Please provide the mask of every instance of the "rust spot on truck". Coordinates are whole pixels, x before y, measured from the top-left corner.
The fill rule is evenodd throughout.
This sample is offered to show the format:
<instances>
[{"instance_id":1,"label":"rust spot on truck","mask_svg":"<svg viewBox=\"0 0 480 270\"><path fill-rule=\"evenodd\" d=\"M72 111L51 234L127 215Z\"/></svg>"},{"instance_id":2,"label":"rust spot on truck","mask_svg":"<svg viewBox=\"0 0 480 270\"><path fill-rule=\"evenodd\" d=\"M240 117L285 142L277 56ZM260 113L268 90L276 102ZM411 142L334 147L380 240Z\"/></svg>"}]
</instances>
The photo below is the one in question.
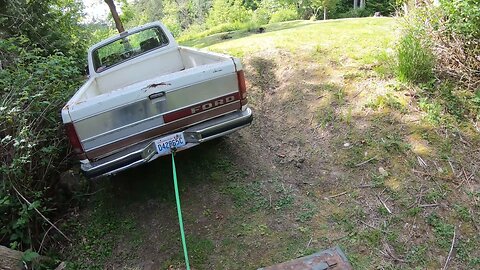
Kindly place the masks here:
<instances>
[{"instance_id":1,"label":"rust spot on truck","mask_svg":"<svg viewBox=\"0 0 480 270\"><path fill-rule=\"evenodd\" d=\"M85 100L81 100L74 103L77 105L85 102L87 101Z\"/></svg>"},{"instance_id":2,"label":"rust spot on truck","mask_svg":"<svg viewBox=\"0 0 480 270\"><path fill-rule=\"evenodd\" d=\"M146 87L147 89L150 88L154 88L159 86L163 86L172 85L169 83L165 82L161 82L159 83L155 83L151 84Z\"/></svg>"},{"instance_id":3,"label":"rust spot on truck","mask_svg":"<svg viewBox=\"0 0 480 270\"><path fill-rule=\"evenodd\" d=\"M155 88L159 86L168 86L172 84L170 83L165 82L161 82L159 83L154 83L149 85L142 89L145 92L150 89L153 88Z\"/></svg>"}]
</instances>

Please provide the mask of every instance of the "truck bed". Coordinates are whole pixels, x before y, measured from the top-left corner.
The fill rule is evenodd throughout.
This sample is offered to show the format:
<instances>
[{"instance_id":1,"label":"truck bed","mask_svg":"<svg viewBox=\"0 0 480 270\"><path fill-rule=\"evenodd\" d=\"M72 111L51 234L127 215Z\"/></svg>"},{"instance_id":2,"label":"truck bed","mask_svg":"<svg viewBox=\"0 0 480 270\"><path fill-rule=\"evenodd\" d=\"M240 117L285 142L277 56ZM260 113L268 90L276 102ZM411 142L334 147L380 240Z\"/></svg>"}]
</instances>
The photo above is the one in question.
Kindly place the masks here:
<instances>
[{"instance_id":1,"label":"truck bed","mask_svg":"<svg viewBox=\"0 0 480 270\"><path fill-rule=\"evenodd\" d=\"M90 160L94 160L108 156L125 148L148 140L159 135L186 128L191 125L237 110L241 108L237 81L236 64L233 58L217 54L203 52L193 49L180 47L175 50L163 52L161 59L165 59L164 53L170 56L175 54L176 64L154 65L148 60L160 60L157 56L134 63L122 68L112 68L109 73L88 81L72 98L62 110L62 116L65 122L72 122L85 152L85 157ZM220 106L205 113L201 113L187 121L175 121L187 117L185 110L189 107L228 96L232 97L228 105ZM151 99L152 95L162 92L164 97L157 99ZM140 76L122 76L126 72L137 72ZM176 66L173 70L170 66Z\"/></svg>"},{"instance_id":2,"label":"truck bed","mask_svg":"<svg viewBox=\"0 0 480 270\"><path fill-rule=\"evenodd\" d=\"M208 53L193 49L179 46L178 48L170 48L162 52L162 54L153 54L140 59L134 59L130 65L105 71L105 74L101 77L97 77L90 80L82 87L74 98L74 103L80 103L96 97L116 91L126 91L130 88L139 86L134 83L149 81L158 81L162 76L196 67L218 63L225 61L231 61L231 58L220 54ZM133 72L136 76L130 76Z\"/></svg>"}]
</instances>

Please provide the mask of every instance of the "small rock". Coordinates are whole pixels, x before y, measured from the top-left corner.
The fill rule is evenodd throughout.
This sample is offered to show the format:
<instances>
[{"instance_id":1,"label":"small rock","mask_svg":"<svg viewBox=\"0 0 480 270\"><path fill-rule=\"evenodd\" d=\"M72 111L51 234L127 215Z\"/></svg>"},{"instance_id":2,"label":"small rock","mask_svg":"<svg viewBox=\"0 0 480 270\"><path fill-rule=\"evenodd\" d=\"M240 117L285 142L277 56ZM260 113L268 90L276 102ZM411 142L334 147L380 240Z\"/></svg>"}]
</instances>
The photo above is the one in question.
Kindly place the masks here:
<instances>
[{"instance_id":1,"label":"small rock","mask_svg":"<svg viewBox=\"0 0 480 270\"><path fill-rule=\"evenodd\" d=\"M380 168L378 169L380 174L383 176L388 176L388 172L382 167L378 167Z\"/></svg>"},{"instance_id":2,"label":"small rock","mask_svg":"<svg viewBox=\"0 0 480 270\"><path fill-rule=\"evenodd\" d=\"M344 148L350 147L351 144L347 142L345 143L344 144L343 146L346 147Z\"/></svg>"}]
</instances>

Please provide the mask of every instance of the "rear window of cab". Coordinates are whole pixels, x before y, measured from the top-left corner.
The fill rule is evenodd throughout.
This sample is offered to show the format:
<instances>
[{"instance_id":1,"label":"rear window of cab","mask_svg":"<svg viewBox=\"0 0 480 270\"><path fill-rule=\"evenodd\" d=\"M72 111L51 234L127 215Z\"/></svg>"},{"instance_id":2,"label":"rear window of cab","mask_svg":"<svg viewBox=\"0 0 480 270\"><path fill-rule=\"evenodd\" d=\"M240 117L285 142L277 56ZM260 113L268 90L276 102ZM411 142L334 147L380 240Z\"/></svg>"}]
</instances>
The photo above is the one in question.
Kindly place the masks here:
<instances>
[{"instance_id":1,"label":"rear window of cab","mask_svg":"<svg viewBox=\"0 0 480 270\"><path fill-rule=\"evenodd\" d=\"M148 52L167 45L169 42L167 37L160 27L153 27L121 37L116 40L94 50L92 54L94 68L97 73L99 73L109 68L134 58Z\"/></svg>"}]
</instances>

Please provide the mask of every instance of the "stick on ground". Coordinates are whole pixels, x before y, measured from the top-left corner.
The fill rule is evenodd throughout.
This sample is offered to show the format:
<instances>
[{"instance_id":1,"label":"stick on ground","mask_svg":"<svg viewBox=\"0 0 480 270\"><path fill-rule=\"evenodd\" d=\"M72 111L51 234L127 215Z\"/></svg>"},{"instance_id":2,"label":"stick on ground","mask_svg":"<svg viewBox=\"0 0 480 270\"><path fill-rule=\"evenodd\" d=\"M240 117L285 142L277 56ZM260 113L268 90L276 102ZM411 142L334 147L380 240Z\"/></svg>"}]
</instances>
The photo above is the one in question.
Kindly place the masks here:
<instances>
[{"instance_id":1,"label":"stick on ground","mask_svg":"<svg viewBox=\"0 0 480 270\"><path fill-rule=\"evenodd\" d=\"M392 214L392 212L381 198L377 195L378 200L381 202L384 207L388 212L390 214Z\"/></svg>"},{"instance_id":2,"label":"stick on ground","mask_svg":"<svg viewBox=\"0 0 480 270\"><path fill-rule=\"evenodd\" d=\"M357 167L358 167L367 163L377 158L376 157L375 155L374 157L373 157L369 159L359 163L354 166Z\"/></svg>"},{"instance_id":3,"label":"stick on ground","mask_svg":"<svg viewBox=\"0 0 480 270\"><path fill-rule=\"evenodd\" d=\"M453 237L449 253L443 268L442 269L442 270L446 270L447 268L447 266L451 258L451 255L454 247L456 235L456 228L454 227Z\"/></svg>"},{"instance_id":4,"label":"stick on ground","mask_svg":"<svg viewBox=\"0 0 480 270\"><path fill-rule=\"evenodd\" d=\"M347 194L347 191L337 194L326 197L325 199L328 199L326 200L334 198Z\"/></svg>"}]
</instances>

